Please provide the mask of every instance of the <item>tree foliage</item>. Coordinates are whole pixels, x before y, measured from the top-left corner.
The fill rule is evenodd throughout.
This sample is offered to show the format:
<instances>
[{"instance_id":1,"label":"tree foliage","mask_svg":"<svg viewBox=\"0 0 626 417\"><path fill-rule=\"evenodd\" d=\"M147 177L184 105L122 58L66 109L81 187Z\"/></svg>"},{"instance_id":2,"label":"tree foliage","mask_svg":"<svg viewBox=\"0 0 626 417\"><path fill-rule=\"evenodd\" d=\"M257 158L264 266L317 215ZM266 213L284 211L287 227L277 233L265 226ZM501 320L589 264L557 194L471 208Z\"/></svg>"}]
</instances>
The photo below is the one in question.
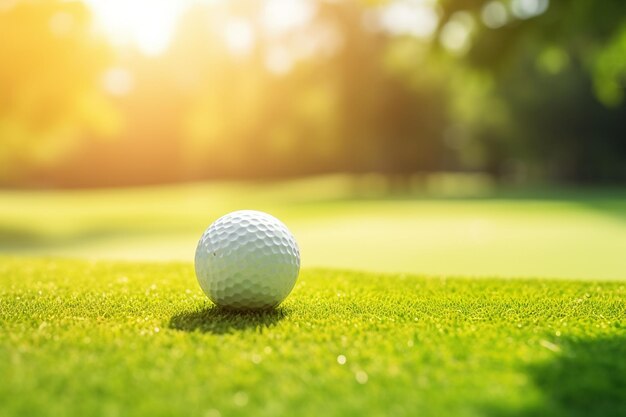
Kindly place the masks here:
<instances>
[{"instance_id":1,"label":"tree foliage","mask_svg":"<svg viewBox=\"0 0 626 417\"><path fill-rule=\"evenodd\" d=\"M491 28L481 25L473 34L473 45L466 55L452 64L463 66L462 79L476 77L480 74L489 79L475 96L459 94L463 100L495 100L501 109L496 113L505 116L496 121L488 114L462 114L459 118L481 150L482 166L496 175L578 182L626 180L626 129L623 122L626 117L626 105L622 99L626 75L626 3L619 1L596 2L585 0L551 2L543 14L526 18L515 18L501 27ZM450 17L461 11L468 12L478 20L488 5L505 3L477 1L472 2L443 1L444 15ZM542 4L539 0L526 2L513 0L508 5L527 4L532 15L532 6Z\"/></svg>"},{"instance_id":2,"label":"tree foliage","mask_svg":"<svg viewBox=\"0 0 626 417\"><path fill-rule=\"evenodd\" d=\"M75 185L107 185L215 178L291 176L340 171L377 172L402 178L423 171L459 170L484 171L504 180L626 181L626 142L624 85L626 74L626 4L622 1L475 0L315 2L315 11L310 20L279 34L265 32L260 21L262 2L237 1L196 5L183 16L169 48L160 56L146 56L129 46L116 49L95 34L89 10L79 2L19 2L0 11L0 179L5 184L48 182ZM245 51L230 49L224 34L232 21L247 23L252 41ZM385 19L389 6L407 13L418 13L415 25L390 27ZM129 91L117 91L102 83L113 64L127 78ZM428 16L436 18L430 34ZM116 140L96 141L108 135Z\"/></svg>"},{"instance_id":3,"label":"tree foliage","mask_svg":"<svg viewBox=\"0 0 626 417\"><path fill-rule=\"evenodd\" d=\"M74 2L49 1L45 2L18 2L4 10L0 10L0 180L10 180L28 167L55 163L80 138L88 131L103 135L113 133L116 121L116 112L99 91L99 77L109 57L108 49L104 42L93 35L88 11L82 4Z\"/></svg>"}]
</instances>

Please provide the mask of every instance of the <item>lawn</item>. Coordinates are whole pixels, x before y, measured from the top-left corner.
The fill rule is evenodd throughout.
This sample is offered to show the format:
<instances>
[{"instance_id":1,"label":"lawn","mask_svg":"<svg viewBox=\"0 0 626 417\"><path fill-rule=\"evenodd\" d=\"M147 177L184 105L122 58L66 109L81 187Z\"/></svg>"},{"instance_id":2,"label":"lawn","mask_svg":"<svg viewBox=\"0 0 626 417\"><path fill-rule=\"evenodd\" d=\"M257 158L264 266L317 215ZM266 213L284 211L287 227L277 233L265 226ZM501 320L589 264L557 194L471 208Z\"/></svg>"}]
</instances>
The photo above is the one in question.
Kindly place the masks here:
<instances>
[{"instance_id":1,"label":"lawn","mask_svg":"<svg viewBox=\"0 0 626 417\"><path fill-rule=\"evenodd\" d=\"M583 416L626 417L626 282L552 280L454 279L431 276L381 274L305 268L291 296L274 312L250 314L224 312L214 308L198 288L190 262L167 263L67 260L5 256L0 259L0 408L1 416L240 416Z\"/></svg>"},{"instance_id":2,"label":"lawn","mask_svg":"<svg viewBox=\"0 0 626 417\"><path fill-rule=\"evenodd\" d=\"M463 177L451 180L441 179L430 186L400 192L386 189L377 178L338 175L272 183L230 182L103 190L47 191L0 191L0 254L140 261L190 261L201 233L216 218L232 210L247 208L267 211L283 220L295 234L302 250L303 266L360 270L374 272L440 275L619 280L626 280L624 253L626 246L626 189L557 189L499 190Z\"/></svg>"},{"instance_id":3,"label":"lawn","mask_svg":"<svg viewBox=\"0 0 626 417\"><path fill-rule=\"evenodd\" d=\"M280 416L581 416L626 417L626 191L613 189L570 190L564 189L501 190L475 183L443 181L444 187L399 191L386 188L377 178L333 176L274 183L214 183L104 190L0 191L0 416ZM199 290L191 264L197 239L209 223L226 212L244 208L268 211L283 220L299 239L304 267L293 293L277 311L247 314L217 310Z\"/></svg>"}]
</instances>

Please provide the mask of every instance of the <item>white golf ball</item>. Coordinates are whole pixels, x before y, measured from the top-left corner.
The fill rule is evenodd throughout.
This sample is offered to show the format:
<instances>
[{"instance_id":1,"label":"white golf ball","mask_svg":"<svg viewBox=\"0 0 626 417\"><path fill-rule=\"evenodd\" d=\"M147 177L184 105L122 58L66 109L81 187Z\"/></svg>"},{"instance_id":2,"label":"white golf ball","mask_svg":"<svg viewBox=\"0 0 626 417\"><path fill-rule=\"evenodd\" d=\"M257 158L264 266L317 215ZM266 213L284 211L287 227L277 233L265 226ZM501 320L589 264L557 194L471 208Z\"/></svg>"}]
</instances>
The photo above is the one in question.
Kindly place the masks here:
<instances>
[{"instance_id":1,"label":"white golf ball","mask_svg":"<svg viewBox=\"0 0 626 417\"><path fill-rule=\"evenodd\" d=\"M236 309L263 309L275 307L284 300L294 287L300 269L300 253L294 237L284 224L271 215L259 211L243 210L230 213L218 219L204 232L197 246L195 257L195 271L200 286L209 299L219 306Z\"/></svg>"}]
</instances>

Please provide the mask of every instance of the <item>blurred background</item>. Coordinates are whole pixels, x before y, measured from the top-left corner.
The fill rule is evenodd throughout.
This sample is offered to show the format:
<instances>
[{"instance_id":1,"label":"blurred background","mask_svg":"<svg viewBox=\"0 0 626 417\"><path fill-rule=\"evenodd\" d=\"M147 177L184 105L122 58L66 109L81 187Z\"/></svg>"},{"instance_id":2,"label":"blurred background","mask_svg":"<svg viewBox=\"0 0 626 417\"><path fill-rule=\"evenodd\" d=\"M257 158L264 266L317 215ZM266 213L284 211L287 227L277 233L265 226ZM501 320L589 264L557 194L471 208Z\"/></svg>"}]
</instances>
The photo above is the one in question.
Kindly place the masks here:
<instances>
[{"instance_id":1,"label":"blurred background","mask_svg":"<svg viewBox=\"0 0 626 417\"><path fill-rule=\"evenodd\" d=\"M305 265L440 274L626 279L626 98L626 1L567 0L230 0L100 0L66 1L0 0L0 252L15 254L124 259L192 260L196 240L210 222L228 210L243 208L265 209L287 221L302 244Z\"/></svg>"}]
</instances>

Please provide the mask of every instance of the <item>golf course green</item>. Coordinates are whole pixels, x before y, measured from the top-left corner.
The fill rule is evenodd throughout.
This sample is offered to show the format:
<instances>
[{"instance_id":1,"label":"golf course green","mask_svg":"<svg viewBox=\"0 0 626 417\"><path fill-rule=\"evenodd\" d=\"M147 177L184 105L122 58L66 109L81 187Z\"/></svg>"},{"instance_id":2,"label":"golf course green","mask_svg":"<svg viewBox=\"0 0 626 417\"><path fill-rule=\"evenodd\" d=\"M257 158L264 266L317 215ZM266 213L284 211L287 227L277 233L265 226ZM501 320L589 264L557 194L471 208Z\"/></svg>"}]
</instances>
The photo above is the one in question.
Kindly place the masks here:
<instances>
[{"instance_id":1,"label":"golf course green","mask_svg":"<svg viewBox=\"0 0 626 417\"><path fill-rule=\"evenodd\" d=\"M230 211L248 209L265 211L281 219L295 235L301 249L303 266L389 273L407 273L456 276L626 280L624 252L626 245L626 192L622 189L556 189L504 190L492 189L477 181L469 181L464 177L439 180L433 188L394 192L384 188L380 178L335 175L277 182L226 182L100 190L34 191L0 191L0 253L19 255L138 261L191 261L199 238L211 222Z\"/></svg>"},{"instance_id":2,"label":"golf course green","mask_svg":"<svg viewBox=\"0 0 626 417\"><path fill-rule=\"evenodd\" d=\"M504 193L477 188L472 194L404 192L363 193L354 179L337 176L289 182L258 184L233 183L151 187L117 190L3 191L0 196L0 413L3 417L44 416L319 416L512 416L575 416L626 417L626 197L616 190L540 190ZM265 210L282 219L296 235L302 249L303 269L293 292L276 311L239 314L215 308L200 289L193 271L193 254L199 234L218 216L241 207Z\"/></svg>"},{"instance_id":3,"label":"golf course green","mask_svg":"<svg viewBox=\"0 0 626 417\"><path fill-rule=\"evenodd\" d=\"M315 269L304 270L290 298L276 311L247 314L222 311L214 308L199 289L190 263L127 263L11 258L0 260L0 393L2 416L272 416L281 415L318 416L321 410L328 416L626 416L626 282L473 279L447 279L439 277L377 274Z\"/></svg>"},{"instance_id":4,"label":"golf course green","mask_svg":"<svg viewBox=\"0 0 626 417\"><path fill-rule=\"evenodd\" d=\"M626 417L626 0L158 0L0 0L0 417Z\"/></svg>"}]
</instances>

